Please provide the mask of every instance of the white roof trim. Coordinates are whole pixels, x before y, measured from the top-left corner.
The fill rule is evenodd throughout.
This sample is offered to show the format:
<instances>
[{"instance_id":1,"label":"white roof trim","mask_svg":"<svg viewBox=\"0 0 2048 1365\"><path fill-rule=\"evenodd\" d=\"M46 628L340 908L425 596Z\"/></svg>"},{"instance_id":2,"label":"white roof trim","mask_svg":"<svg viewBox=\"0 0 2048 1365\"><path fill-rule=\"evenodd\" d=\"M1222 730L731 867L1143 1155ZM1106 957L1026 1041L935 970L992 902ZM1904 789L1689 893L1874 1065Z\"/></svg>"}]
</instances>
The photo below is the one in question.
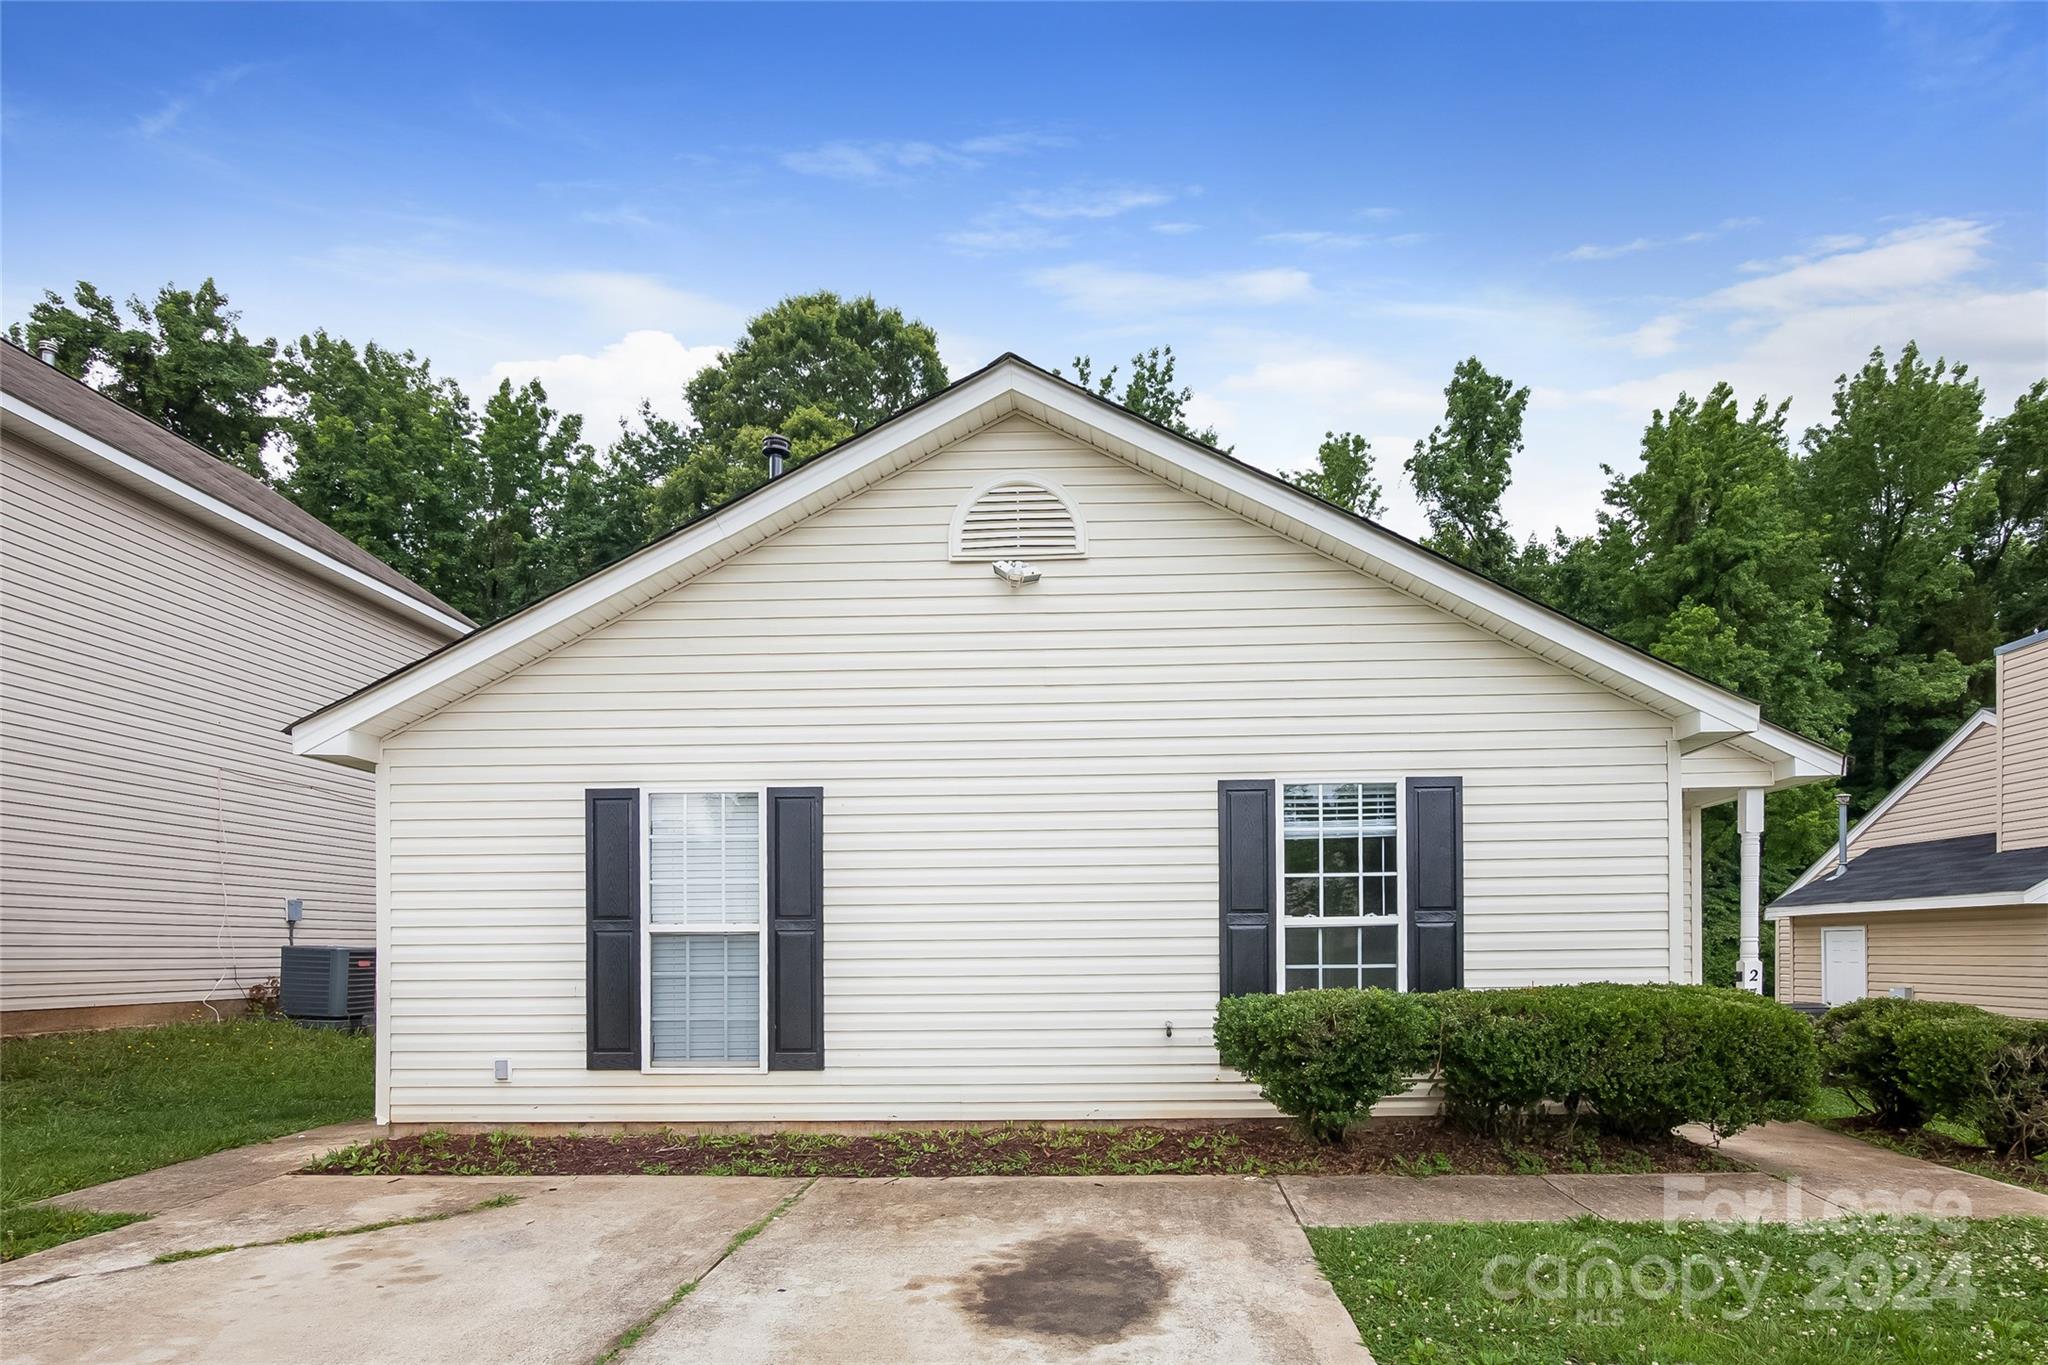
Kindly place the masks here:
<instances>
[{"instance_id":1,"label":"white roof trim","mask_svg":"<svg viewBox=\"0 0 2048 1365\"><path fill-rule=\"evenodd\" d=\"M622 613L708 567L1004 416L1019 412L1373 575L1665 714L1705 743L1746 736L1775 762L1839 771L1839 755L1762 724L1755 704L1616 641L1258 471L1125 412L1013 356L1006 356L944 392L563 591L293 725L294 752L360 764L382 736Z\"/></svg>"},{"instance_id":2,"label":"white roof trim","mask_svg":"<svg viewBox=\"0 0 2048 1365\"><path fill-rule=\"evenodd\" d=\"M1985 708L1978 711L1967 720L1937 749L1850 829L1847 841L1852 847L1858 835L1877 821L1978 729L1986 725L1997 725L1996 710ZM1836 864L1839 854L1838 847L1830 846L1829 850L1786 889L1786 893L1796 890Z\"/></svg>"},{"instance_id":3,"label":"white roof trim","mask_svg":"<svg viewBox=\"0 0 2048 1365\"><path fill-rule=\"evenodd\" d=\"M408 614L419 616L445 631L466 636L473 628L470 624L450 616L275 527L265 523L158 468L137 459L114 446L59 419L12 393L0 393L0 411L34 428L46 436L120 474L122 482L146 485L205 521L222 524L245 537L254 538L303 562L318 574L373 597Z\"/></svg>"},{"instance_id":4,"label":"white roof trim","mask_svg":"<svg viewBox=\"0 0 2048 1365\"><path fill-rule=\"evenodd\" d=\"M1940 897L1929 897L1773 908L1766 911L1764 918L1769 921L1791 918L1911 911L1935 911L1956 909L2022 907L2048 904L2048 879L2029 888L2012 891Z\"/></svg>"}]
</instances>

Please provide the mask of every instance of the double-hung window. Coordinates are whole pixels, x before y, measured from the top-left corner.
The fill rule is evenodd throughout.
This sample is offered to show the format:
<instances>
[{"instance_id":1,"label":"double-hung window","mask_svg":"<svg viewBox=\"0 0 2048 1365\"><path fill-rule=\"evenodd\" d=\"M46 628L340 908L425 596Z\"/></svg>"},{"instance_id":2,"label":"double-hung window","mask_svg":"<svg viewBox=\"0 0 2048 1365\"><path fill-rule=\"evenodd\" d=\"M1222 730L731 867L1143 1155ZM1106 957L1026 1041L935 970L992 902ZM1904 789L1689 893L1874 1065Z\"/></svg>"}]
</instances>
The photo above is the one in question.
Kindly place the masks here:
<instances>
[{"instance_id":1,"label":"double-hung window","mask_svg":"<svg viewBox=\"0 0 2048 1365\"><path fill-rule=\"evenodd\" d=\"M1282 782L1281 819L1282 846L1282 991L1343 987L1404 988L1399 869L1398 784L1391 782Z\"/></svg>"},{"instance_id":2,"label":"double-hung window","mask_svg":"<svg viewBox=\"0 0 2048 1365\"><path fill-rule=\"evenodd\" d=\"M647 922L646 1056L651 1069L762 1069L764 1054L764 955L762 798L758 791L652 791L647 794Z\"/></svg>"}]
</instances>

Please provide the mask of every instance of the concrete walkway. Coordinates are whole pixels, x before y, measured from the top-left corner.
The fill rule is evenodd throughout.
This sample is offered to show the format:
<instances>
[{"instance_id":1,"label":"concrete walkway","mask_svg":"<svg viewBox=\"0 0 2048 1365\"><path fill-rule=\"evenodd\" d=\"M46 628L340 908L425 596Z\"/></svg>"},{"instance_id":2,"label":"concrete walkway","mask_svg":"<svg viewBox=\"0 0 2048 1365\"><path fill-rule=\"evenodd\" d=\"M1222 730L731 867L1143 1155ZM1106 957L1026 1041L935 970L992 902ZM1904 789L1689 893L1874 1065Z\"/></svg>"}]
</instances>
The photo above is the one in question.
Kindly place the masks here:
<instances>
[{"instance_id":1,"label":"concrete walkway","mask_svg":"<svg viewBox=\"0 0 2048 1365\"><path fill-rule=\"evenodd\" d=\"M1835 1218L1854 1210L1911 1207L1913 1191L1966 1202L1918 1210L1973 1216L2048 1211L2048 1199L1800 1125L1774 1125L1723 1144L1724 1152L1768 1170L1706 1176L1009 1177L823 1180L710 1177L314 1177L275 1173L352 1134L246 1149L64 1197L85 1208L155 1207L156 1218L0 1266L0 1309L7 1362L198 1362L221 1365L288 1359L331 1365L471 1359L589 1363L635 1331L623 1363L677 1361L1370 1361L1347 1314L1314 1264L1303 1227L1389 1222Z\"/></svg>"},{"instance_id":2,"label":"concrete walkway","mask_svg":"<svg viewBox=\"0 0 2048 1365\"><path fill-rule=\"evenodd\" d=\"M160 1213L218 1195L242 1190L267 1178L296 1171L323 1154L377 1137L382 1132L376 1124L367 1121L323 1127L217 1153L38 1201L42 1204L103 1212Z\"/></svg>"},{"instance_id":3,"label":"concrete walkway","mask_svg":"<svg viewBox=\"0 0 2048 1365\"><path fill-rule=\"evenodd\" d=\"M1805 1122L1763 1124L1721 1141L1718 1150L1724 1155L1797 1185L1804 1193L1850 1209L1875 1212L1918 1211L1926 1198L1943 1198L1967 1216L1988 1217L2015 1214L2048 1216L2048 1195L1925 1161ZM1713 1145L1705 1130L1688 1128L1680 1133L1701 1145Z\"/></svg>"}]
</instances>

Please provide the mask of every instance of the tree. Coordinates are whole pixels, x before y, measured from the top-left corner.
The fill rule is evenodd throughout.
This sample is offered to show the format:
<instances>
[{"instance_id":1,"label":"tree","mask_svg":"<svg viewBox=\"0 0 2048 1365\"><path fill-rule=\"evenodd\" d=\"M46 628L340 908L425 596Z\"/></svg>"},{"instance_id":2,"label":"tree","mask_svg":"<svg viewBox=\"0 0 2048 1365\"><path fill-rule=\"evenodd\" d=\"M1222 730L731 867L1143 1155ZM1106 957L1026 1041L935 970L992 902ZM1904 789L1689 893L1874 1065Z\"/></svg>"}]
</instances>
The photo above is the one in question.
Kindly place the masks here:
<instances>
[{"instance_id":1,"label":"tree","mask_svg":"<svg viewBox=\"0 0 2048 1365\"><path fill-rule=\"evenodd\" d=\"M1983 470L1982 393L1963 367L1925 361L1910 343L1889 370L1879 350L1859 372L1838 378L1831 423L1806 433L1797 497L1814 530L1830 588L1826 598L1831 654L1843 669L1842 684L1852 708L1850 790L1865 809L1911 770L1966 716L1973 667L1948 646L1971 569L1963 557L1977 530L1994 518L1995 489Z\"/></svg>"},{"instance_id":2,"label":"tree","mask_svg":"<svg viewBox=\"0 0 2048 1365\"><path fill-rule=\"evenodd\" d=\"M1212 426L1196 430L1188 419L1187 408L1194 396L1190 386L1176 387L1176 359L1170 345L1142 351L1130 358L1130 376L1119 392L1116 382L1119 367L1112 366L1098 378L1091 357L1075 356L1073 383L1134 413L1204 445L1220 448L1218 434Z\"/></svg>"},{"instance_id":3,"label":"tree","mask_svg":"<svg viewBox=\"0 0 2048 1365\"><path fill-rule=\"evenodd\" d=\"M665 516L681 520L755 487L767 476L760 438L775 431L790 436L792 467L945 387L948 381L933 329L865 296L850 299L825 291L787 298L751 320L735 347L689 381L684 389L693 419L688 455L669 476L681 486L664 489L659 501Z\"/></svg>"},{"instance_id":4,"label":"tree","mask_svg":"<svg viewBox=\"0 0 2048 1365\"><path fill-rule=\"evenodd\" d=\"M2048 627L2048 380L2040 380L2016 401L2011 413L1988 424L1980 437L1981 458L1991 483L1991 494L1981 502L1979 520L1965 554L1980 600L1978 614L1984 622L1984 633L1976 642L1978 652Z\"/></svg>"},{"instance_id":5,"label":"tree","mask_svg":"<svg viewBox=\"0 0 2048 1365\"><path fill-rule=\"evenodd\" d=\"M474 558L470 578L481 622L496 621L578 577L573 557L560 537L563 508L573 469L585 472L586 491L595 499L593 453L581 439L582 417L557 414L548 404L544 388L537 378L518 388L507 378L485 403L477 445L481 492L472 543Z\"/></svg>"},{"instance_id":6,"label":"tree","mask_svg":"<svg viewBox=\"0 0 2048 1365\"><path fill-rule=\"evenodd\" d=\"M1770 719L1826 743L1839 743L1848 712L1835 683L1841 669L1827 655L1829 629L1823 606L1827 586L1816 537L1799 518L1784 404L1774 409L1760 397L1744 416L1730 386L1719 383L1702 401L1682 393L1668 412L1655 412L1642 440L1642 466L1626 476L1611 474L1597 542L1594 595L1608 603L1620 637L1716 683L1758 700Z\"/></svg>"},{"instance_id":7,"label":"tree","mask_svg":"<svg viewBox=\"0 0 2048 1365\"><path fill-rule=\"evenodd\" d=\"M77 282L71 304L50 290L31 309L27 321L9 328L9 339L32 352L44 338L58 341L57 366L255 477L268 479L263 450L274 426L265 409L277 342L253 342L240 331L238 315L210 277L194 292L165 285L152 305L132 296L127 303L133 319L125 324L113 300L86 281Z\"/></svg>"},{"instance_id":8,"label":"tree","mask_svg":"<svg viewBox=\"0 0 2048 1365\"><path fill-rule=\"evenodd\" d=\"M1354 433L1327 432L1318 450L1316 467L1280 475L1284 479L1312 495L1354 514L1369 518L1379 517L1383 511L1383 490L1375 475L1372 451L1368 439Z\"/></svg>"},{"instance_id":9,"label":"tree","mask_svg":"<svg viewBox=\"0 0 2048 1365\"><path fill-rule=\"evenodd\" d=\"M1530 392L1488 372L1475 357L1459 363L1446 390L1446 420L1417 445L1406 467L1432 529L1425 542L1431 549L1503 583L1515 575L1516 546L1507 529L1499 503L1511 480L1511 463L1522 447L1522 425Z\"/></svg>"},{"instance_id":10,"label":"tree","mask_svg":"<svg viewBox=\"0 0 2048 1365\"><path fill-rule=\"evenodd\" d=\"M465 613L475 615L480 605L469 576L473 520L478 494L474 412L454 382L433 376L428 361L370 343L359 351L348 341L318 330L286 348L276 368L283 402L277 424L288 451L280 489L302 508Z\"/></svg>"}]
</instances>

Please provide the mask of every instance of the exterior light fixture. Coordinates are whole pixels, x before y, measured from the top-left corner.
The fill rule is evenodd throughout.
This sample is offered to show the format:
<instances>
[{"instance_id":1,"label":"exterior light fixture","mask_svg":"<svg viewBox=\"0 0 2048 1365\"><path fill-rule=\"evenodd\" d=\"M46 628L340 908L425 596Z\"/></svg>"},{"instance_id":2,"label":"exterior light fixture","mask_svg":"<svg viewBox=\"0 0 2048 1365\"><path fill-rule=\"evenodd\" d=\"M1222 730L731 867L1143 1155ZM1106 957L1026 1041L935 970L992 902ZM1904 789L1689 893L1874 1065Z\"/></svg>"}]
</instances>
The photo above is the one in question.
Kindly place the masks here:
<instances>
[{"instance_id":1,"label":"exterior light fixture","mask_svg":"<svg viewBox=\"0 0 2048 1365\"><path fill-rule=\"evenodd\" d=\"M993 570L997 576L1013 586L1023 586L1039 581L1041 574L1026 562L1019 560L998 560L993 563Z\"/></svg>"}]
</instances>

